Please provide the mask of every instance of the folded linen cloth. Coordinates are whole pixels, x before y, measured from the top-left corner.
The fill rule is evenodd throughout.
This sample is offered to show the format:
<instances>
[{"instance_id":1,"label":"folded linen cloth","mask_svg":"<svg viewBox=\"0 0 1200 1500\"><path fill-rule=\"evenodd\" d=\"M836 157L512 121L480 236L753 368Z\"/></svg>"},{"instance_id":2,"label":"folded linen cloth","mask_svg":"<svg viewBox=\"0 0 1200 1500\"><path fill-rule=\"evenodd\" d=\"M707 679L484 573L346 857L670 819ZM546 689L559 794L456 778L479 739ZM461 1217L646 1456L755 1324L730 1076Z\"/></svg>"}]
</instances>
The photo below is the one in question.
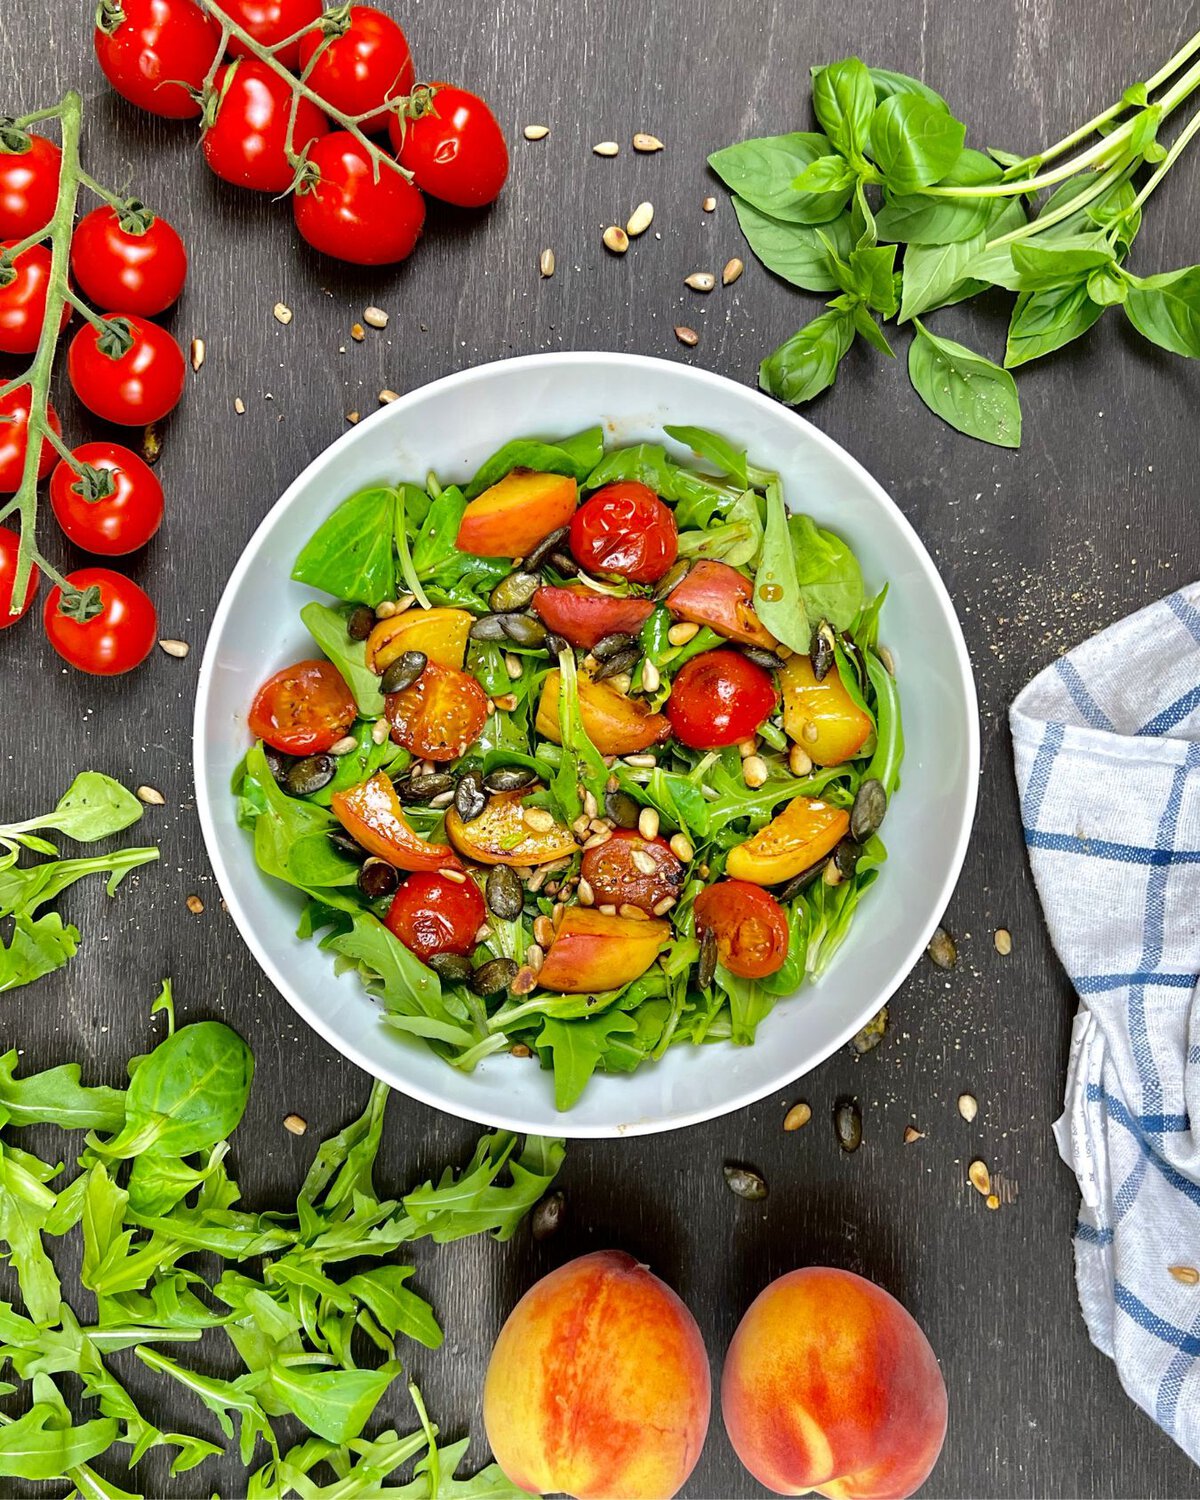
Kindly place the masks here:
<instances>
[{"instance_id":1,"label":"folded linen cloth","mask_svg":"<svg viewBox=\"0 0 1200 1500\"><path fill-rule=\"evenodd\" d=\"M1021 807L1031 866L1053 943L1080 997L1070 1049L1064 1113L1054 1127L1060 1153L1076 1173L1082 1197L1074 1241L1078 1293L1091 1339L1115 1361L1124 1388L1196 1461L1200 1460L1200 1148L1200 592L1199 582L1127 618L1065 655L1032 681L1015 700L1010 715Z\"/></svg>"}]
</instances>

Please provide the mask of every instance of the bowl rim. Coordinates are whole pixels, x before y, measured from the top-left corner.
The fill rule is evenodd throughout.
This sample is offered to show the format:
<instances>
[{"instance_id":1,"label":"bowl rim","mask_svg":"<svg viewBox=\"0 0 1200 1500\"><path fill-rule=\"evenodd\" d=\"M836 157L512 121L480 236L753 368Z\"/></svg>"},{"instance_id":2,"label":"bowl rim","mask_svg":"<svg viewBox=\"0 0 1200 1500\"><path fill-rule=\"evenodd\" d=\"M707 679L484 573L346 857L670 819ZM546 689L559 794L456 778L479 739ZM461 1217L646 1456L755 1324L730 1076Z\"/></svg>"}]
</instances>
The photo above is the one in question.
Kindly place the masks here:
<instances>
[{"instance_id":1,"label":"bowl rim","mask_svg":"<svg viewBox=\"0 0 1200 1500\"><path fill-rule=\"evenodd\" d=\"M207 634L198 677L193 722L193 768L197 810L207 854L224 901L241 938L266 977L299 1016L342 1056L407 1096L454 1117L502 1129L586 1140L645 1135L682 1129L741 1110L788 1086L823 1063L860 1030L865 1021L890 1000L917 964L953 894L966 857L977 808L981 745L977 690L968 649L950 594L921 538L899 506L860 461L813 423L762 393L717 372L663 358L628 352L576 350L526 354L469 366L414 388L336 438L297 474L259 522L245 544L222 591ZM799 1066L788 1065L767 1083L752 1085L733 1097L665 1118L638 1117L623 1123L571 1124L570 1112L555 1117L553 1129L532 1124L519 1113L488 1110L470 1114L438 1092L410 1080L398 1081L394 1071L364 1048L348 1042L316 1004L305 999L280 970L262 943L238 897L236 882L225 855L208 794L210 774L206 729L219 638L267 534L300 491L335 467L344 449L360 440L363 426L399 419L410 406L436 392L464 391L504 370L515 376L526 370L572 364L617 369L634 365L738 391L739 396L796 428L834 460L848 466L904 532L949 634L966 712L966 804L930 910L936 913L916 934L885 987L872 997L869 1015L854 1011L846 1025Z\"/></svg>"}]
</instances>

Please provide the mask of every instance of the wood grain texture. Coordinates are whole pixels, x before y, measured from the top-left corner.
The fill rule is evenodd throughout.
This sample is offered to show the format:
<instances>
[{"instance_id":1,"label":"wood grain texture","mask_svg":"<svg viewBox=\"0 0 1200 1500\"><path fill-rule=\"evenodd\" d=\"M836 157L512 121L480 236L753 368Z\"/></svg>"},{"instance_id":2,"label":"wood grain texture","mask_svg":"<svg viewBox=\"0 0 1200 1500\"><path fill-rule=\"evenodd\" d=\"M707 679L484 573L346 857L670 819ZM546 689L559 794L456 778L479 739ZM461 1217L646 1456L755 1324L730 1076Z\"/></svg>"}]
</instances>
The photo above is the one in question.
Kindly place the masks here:
<instances>
[{"instance_id":1,"label":"wood grain texture","mask_svg":"<svg viewBox=\"0 0 1200 1500\"><path fill-rule=\"evenodd\" d=\"M88 99L86 158L92 172L160 206L188 238L194 270L173 331L207 339L208 360L164 434L168 519L160 539L130 569L160 603L162 633L193 643L185 662L157 655L129 680L99 682L63 672L32 622L0 637L0 689L8 730L0 757L0 817L45 807L84 765L161 787L167 800L137 831L162 842L162 865L135 877L110 904L94 884L60 903L85 940L68 970L4 1000L1 1045L20 1045L30 1068L79 1058L89 1079L114 1081L151 1034L146 1010L162 976L171 973L184 1017L223 1016L254 1046L259 1076L236 1156L248 1200L279 1204L292 1192L317 1139L361 1107L367 1080L306 1029L259 973L218 900L194 815L189 737L198 652L225 579L247 537L287 483L387 386L400 392L475 362L549 348L617 348L668 356L753 382L759 358L815 311L818 302L775 280L745 254L728 201L705 168L706 152L741 138L806 125L807 67L852 52L926 77L970 120L974 141L1025 150L1065 132L1167 56L1197 22L1186 0L994 0L890 0L622 3L611 0L383 0L405 20L422 74L456 77L490 97L514 142L512 183L494 212L474 218L432 210L424 246L406 267L369 274L322 261L292 240L288 208L222 186L202 168L192 127L141 118L107 90L90 54L90 0L53 0L33 13L8 3L0 14L0 71L15 114L79 85ZM1112 1365L1090 1346L1076 1305L1069 1243L1077 1194L1049 1133L1060 1102L1072 993L1044 935L1021 841L1005 715L1014 691L1065 647L1196 575L1197 367L1154 352L1111 318L1081 344L1022 373L1026 444L1016 455L973 444L933 420L910 389L901 365L854 353L835 391L806 414L865 463L897 500L932 550L959 608L979 678L985 754L976 838L947 918L962 958L952 975L923 964L895 997L887 1041L861 1061L843 1052L785 1094L724 1120L662 1138L572 1146L563 1175L570 1215L555 1241L416 1248L420 1279L450 1331L446 1350L412 1365L445 1432L480 1432L481 1372L502 1316L532 1279L575 1252L617 1244L650 1261L696 1310L715 1369L742 1310L767 1280L801 1263L827 1261L867 1274L905 1300L941 1357L950 1393L949 1438L929 1496L1178 1496L1200 1492L1195 1469L1123 1394ZM396 1096L381 1157L381 1183L397 1190L469 1152L473 1128ZM1195 261L1197 163L1186 160L1153 204L1133 262L1143 272ZM733 1456L717 1419L688 1496L739 1497L760 1493ZM136 1474L150 1494L239 1494L237 1461L215 1463L173 1482L151 1452ZM939 315L938 328L994 352L1002 346L1003 304ZM657 205L655 228L618 261L602 250L600 232L647 197ZM1017 1187L1015 1203L989 1214L964 1177L977 1153ZM865 1144L852 1159L838 1153L829 1113L843 1091L862 1101ZM741 252L748 270L732 290L697 297L682 279ZM733 1199L721 1180L724 1161L752 1163L772 1187L763 1206ZM197 1431L213 1426L185 1397L133 1378L160 1412ZM389 329L352 344L348 328L368 302L392 312ZM784 1107L803 1096L815 1114L803 1132L782 1134ZM58 400L69 435L92 431L60 383ZM627 142L641 128L667 142L658 156L635 156ZM964 1088L979 1097L979 1118L968 1128L954 1110ZM60 565L77 561L49 525L43 543ZM684 351L670 332L681 321L701 332L699 347ZM997 956L990 935L1003 924L1015 937L1011 957ZM310 1122L305 1139L281 1129L293 1109ZM538 278L542 247L556 250L555 278ZM525 143L520 125L547 122L549 138ZM590 153L606 137L623 142L613 161ZM278 299L296 312L286 329L270 315ZM902 1145L910 1120L926 1138Z\"/></svg>"}]
</instances>

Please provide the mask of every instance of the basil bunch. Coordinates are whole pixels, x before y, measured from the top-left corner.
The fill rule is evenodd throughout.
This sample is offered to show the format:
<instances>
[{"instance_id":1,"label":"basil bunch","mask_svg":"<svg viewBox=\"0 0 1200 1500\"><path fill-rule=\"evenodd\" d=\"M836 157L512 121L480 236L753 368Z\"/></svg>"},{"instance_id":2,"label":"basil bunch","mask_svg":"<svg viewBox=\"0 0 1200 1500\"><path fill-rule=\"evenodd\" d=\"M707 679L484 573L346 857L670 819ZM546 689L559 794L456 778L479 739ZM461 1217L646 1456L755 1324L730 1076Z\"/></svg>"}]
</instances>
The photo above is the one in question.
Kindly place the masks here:
<instances>
[{"instance_id":1,"label":"basil bunch","mask_svg":"<svg viewBox=\"0 0 1200 1500\"><path fill-rule=\"evenodd\" d=\"M821 130L749 140L713 153L708 162L732 191L740 227L754 253L770 271L807 291L836 293L823 312L769 354L760 367L761 388L793 406L832 386L841 362L858 337L892 357L880 320L913 325L908 367L912 384L927 407L960 432L1001 447L1020 446L1021 408L1011 369L1052 352L1086 333L1109 306L1121 305L1132 326L1149 341L1184 357L1200 358L1200 265L1142 278L1124 267L1139 228L1143 207L1200 126L1197 113L1167 149L1157 138L1171 115L1200 85L1200 32L1161 69L1081 128L1032 157L966 147L966 128L938 93L908 75L869 67L855 56L812 71L812 105ZM971 298L992 286L1017 293L1002 366L925 328L921 315ZM1148 164L1155 168L1138 188L1134 178Z\"/></svg>"}]
</instances>

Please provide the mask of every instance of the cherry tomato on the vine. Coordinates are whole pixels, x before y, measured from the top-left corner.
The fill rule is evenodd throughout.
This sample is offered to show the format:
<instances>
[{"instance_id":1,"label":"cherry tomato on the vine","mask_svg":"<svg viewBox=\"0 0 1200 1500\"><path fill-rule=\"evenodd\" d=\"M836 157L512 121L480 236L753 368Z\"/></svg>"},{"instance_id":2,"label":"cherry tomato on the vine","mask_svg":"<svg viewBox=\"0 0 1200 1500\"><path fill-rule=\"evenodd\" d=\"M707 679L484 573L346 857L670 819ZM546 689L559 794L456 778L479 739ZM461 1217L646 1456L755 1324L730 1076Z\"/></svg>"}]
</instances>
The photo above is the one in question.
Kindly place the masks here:
<instances>
[{"instance_id":1,"label":"cherry tomato on the vine","mask_svg":"<svg viewBox=\"0 0 1200 1500\"><path fill-rule=\"evenodd\" d=\"M287 155L287 130L292 103L292 92L280 75L256 58L242 58L220 70L215 81L215 115L203 133L202 148L206 163L215 174L233 184L271 193L286 193L297 173ZM310 100L298 99L293 137L293 152L297 157L330 127L324 115Z\"/></svg>"},{"instance_id":2,"label":"cherry tomato on the vine","mask_svg":"<svg viewBox=\"0 0 1200 1500\"><path fill-rule=\"evenodd\" d=\"M160 116L170 118L196 118L201 112L199 92L220 45L221 28L192 0L100 0L93 45L101 68L116 91L136 106Z\"/></svg>"},{"instance_id":3,"label":"cherry tomato on the vine","mask_svg":"<svg viewBox=\"0 0 1200 1500\"><path fill-rule=\"evenodd\" d=\"M693 903L697 933L714 932L719 961L734 974L750 979L760 979L778 971L786 961L790 939L787 915L778 901L764 888L745 881L723 880L705 888Z\"/></svg>"},{"instance_id":4,"label":"cherry tomato on the vine","mask_svg":"<svg viewBox=\"0 0 1200 1500\"><path fill-rule=\"evenodd\" d=\"M45 244L35 244L20 254L10 267L12 279L4 286L4 272L0 268L0 352L15 354L31 354L37 349L44 321L52 258L50 249ZM70 315L70 309L64 305L59 328L65 327ZM7 249L19 242L14 239L0 243L0 250Z\"/></svg>"},{"instance_id":5,"label":"cherry tomato on the vine","mask_svg":"<svg viewBox=\"0 0 1200 1500\"><path fill-rule=\"evenodd\" d=\"M31 569L24 599L16 613L10 613L19 545L19 535L6 527L0 526L0 629L13 625L29 610L37 591L40 575L35 567Z\"/></svg>"},{"instance_id":6,"label":"cherry tomato on the vine","mask_svg":"<svg viewBox=\"0 0 1200 1500\"><path fill-rule=\"evenodd\" d=\"M61 459L50 477L50 504L63 531L73 543L87 551L104 556L124 555L145 545L158 530L164 514L163 489L150 467L134 452L110 441L97 441L74 448L73 455L82 473Z\"/></svg>"},{"instance_id":7,"label":"cherry tomato on the vine","mask_svg":"<svg viewBox=\"0 0 1200 1500\"><path fill-rule=\"evenodd\" d=\"M14 494L20 486L27 452L28 425L30 410L30 385L22 385L0 397L0 494ZM48 439L43 438L37 471L39 479L44 477L54 465L55 451ZM61 422L52 404L47 403L48 420L55 433L61 433Z\"/></svg>"},{"instance_id":8,"label":"cherry tomato on the vine","mask_svg":"<svg viewBox=\"0 0 1200 1500\"><path fill-rule=\"evenodd\" d=\"M62 590L55 586L45 602L43 620L47 636L54 649L71 665L91 675L117 675L131 670L140 664L152 650L157 637L157 615L152 601L135 582L109 569L91 567L67 575L66 582L75 592L64 600Z\"/></svg>"},{"instance_id":9,"label":"cherry tomato on the vine","mask_svg":"<svg viewBox=\"0 0 1200 1500\"><path fill-rule=\"evenodd\" d=\"M436 953L452 953L468 957L476 947L476 934L488 918L483 896L474 880L455 882L439 873L420 872L409 875L399 887L386 914L385 924L398 939L424 962Z\"/></svg>"},{"instance_id":10,"label":"cherry tomato on the vine","mask_svg":"<svg viewBox=\"0 0 1200 1500\"><path fill-rule=\"evenodd\" d=\"M167 416L183 394L186 373L183 352L170 333L138 315L110 313L103 319L110 327L102 334L89 322L76 334L69 347L67 365L70 383L85 406L101 418L119 425L143 426Z\"/></svg>"},{"instance_id":11,"label":"cherry tomato on the vine","mask_svg":"<svg viewBox=\"0 0 1200 1500\"><path fill-rule=\"evenodd\" d=\"M403 30L393 18L371 5L353 5L350 9L348 30L326 43L306 81L332 107L348 115L358 116L382 106L389 100L410 94L415 76L410 49ZM305 69L325 39L320 28L307 33L300 43L300 66ZM362 129L369 133L383 129L391 113L383 109L360 123Z\"/></svg>"},{"instance_id":12,"label":"cherry tomato on the vine","mask_svg":"<svg viewBox=\"0 0 1200 1500\"><path fill-rule=\"evenodd\" d=\"M324 0L225 0L223 8L228 16L243 27L254 40L267 47L273 47L293 36L321 15ZM300 45L298 41L275 52L275 58L290 70L296 72L299 59ZM227 51L232 58L247 55L245 45L235 37L231 37Z\"/></svg>"},{"instance_id":13,"label":"cherry tomato on the vine","mask_svg":"<svg viewBox=\"0 0 1200 1500\"><path fill-rule=\"evenodd\" d=\"M356 717L355 701L339 671L327 660L312 659L299 662L276 673L262 685L251 706L248 722L253 735L285 754L306 756L326 751L343 736Z\"/></svg>"},{"instance_id":14,"label":"cherry tomato on the vine","mask_svg":"<svg viewBox=\"0 0 1200 1500\"><path fill-rule=\"evenodd\" d=\"M676 738L689 747L708 750L722 748L751 738L773 709L777 698L776 688L769 673L733 649L709 650L687 661L674 678L665 710Z\"/></svg>"},{"instance_id":15,"label":"cherry tomato on the vine","mask_svg":"<svg viewBox=\"0 0 1200 1500\"><path fill-rule=\"evenodd\" d=\"M57 198L62 153L57 144L40 135L13 132L13 142L21 142L17 150L5 143L5 138L0 135L0 236L12 240L20 240L46 227L53 216Z\"/></svg>"},{"instance_id":16,"label":"cherry tomato on the vine","mask_svg":"<svg viewBox=\"0 0 1200 1500\"><path fill-rule=\"evenodd\" d=\"M120 310L148 317L161 313L176 301L183 289L189 263L182 239L169 222L134 204L120 212L106 204L89 212L79 221L72 240L71 263L76 282L89 300L106 311Z\"/></svg>"},{"instance_id":17,"label":"cherry tomato on the vine","mask_svg":"<svg viewBox=\"0 0 1200 1500\"><path fill-rule=\"evenodd\" d=\"M460 207L479 208L496 200L508 176L509 156L504 134L489 106L475 94L454 85L437 84L427 111L415 119L401 121L394 113L389 121L389 135L400 162L413 173L416 186L432 196Z\"/></svg>"},{"instance_id":18,"label":"cherry tomato on the vine","mask_svg":"<svg viewBox=\"0 0 1200 1500\"><path fill-rule=\"evenodd\" d=\"M636 583L654 583L663 577L675 562L678 549L678 535L674 515L647 486L635 481L620 481L600 488L574 513L570 528L570 549L576 561L589 572L616 574Z\"/></svg>"},{"instance_id":19,"label":"cherry tomato on the vine","mask_svg":"<svg viewBox=\"0 0 1200 1500\"><path fill-rule=\"evenodd\" d=\"M317 250L343 260L363 265L380 265L404 260L414 249L424 223L425 207L422 195L407 179L384 164L376 181L372 159L360 142L347 132L336 131L319 139L309 151L308 162L317 175L314 181L302 183L292 199L295 222L300 235Z\"/></svg>"}]
</instances>

